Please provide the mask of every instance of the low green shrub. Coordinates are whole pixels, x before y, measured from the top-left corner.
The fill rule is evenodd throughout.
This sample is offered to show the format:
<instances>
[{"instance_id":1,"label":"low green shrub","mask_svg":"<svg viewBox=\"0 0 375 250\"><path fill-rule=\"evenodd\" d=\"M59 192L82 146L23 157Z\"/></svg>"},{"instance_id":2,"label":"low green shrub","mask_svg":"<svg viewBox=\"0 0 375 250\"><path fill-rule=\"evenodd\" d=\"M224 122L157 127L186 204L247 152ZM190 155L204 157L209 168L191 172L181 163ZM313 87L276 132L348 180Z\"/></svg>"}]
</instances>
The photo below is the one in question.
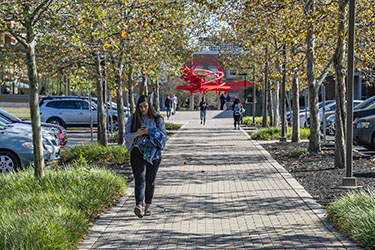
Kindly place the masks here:
<instances>
[{"instance_id":1,"label":"low green shrub","mask_svg":"<svg viewBox=\"0 0 375 250\"><path fill-rule=\"evenodd\" d=\"M32 168L16 173L15 172L0 176L0 249L36 249L40 250L49 249L73 249L84 235L88 233L91 221L102 211L113 204L120 195L124 194L127 188L127 181L108 170L89 166L68 166L63 169L46 169L44 178L40 180L35 178Z\"/></svg>"},{"instance_id":2,"label":"low green shrub","mask_svg":"<svg viewBox=\"0 0 375 250\"><path fill-rule=\"evenodd\" d=\"M331 222L334 225L343 233L347 235L361 246L367 249L375 249L375 189L369 189L356 192L352 192L341 197L330 204L327 210L328 218Z\"/></svg>"},{"instance_id":3,"label":"low green shrub","mask_svg":"<svg viewBox=\"0 0 375 250\"><path fill-rule=\"evenodd\" d=\"M110 163L122 163L128 160L130 156L130 154L126 147L119 145L112 145L104 146L97 143L91 143L93 144L88 144L71 147L63 151L59 160L59 164L67 164L79 159L82 157L85 158L88 163L101 163L105 162Z\"/></svg>"},{"instance_id":4,"label":"low green shrub","mask_svg":"<svg viewBox=\"0 0 375 250\"><path fill-rule=\"evenodd\" d=\"M244 116L243 119L244 124L248 125L252 125L253 123L253 117L251 116ZM258 125L262 125L263 119L263 117L255 117L255 124ZM269 116L267 119L269 125L270 121Z\"/></svg>"},{"instance_id":5,"label":"low green shrub","mask_svg":"<svg viewBox=\"0 0 375 250\"><path fill-rule=\"evenodd\" d=\"M119 137L119 133L120 132L116 131L112 133L114 134L110 137L110 141L113 142L117 142Z\"/></svg>"},{"instance_id":6,"label":"low green shrub","mask_svg":"<svg viewBox=\"0 0 375 250\"><path fill-rule=\"evenodd\" d=\"M176 124L167 122L165 123L166 129L175 130L176 130L180 129L182 125L178 124Z\"/></svg>"},{"instance_id":7,"label":"low green shrub","mask_svg":"<svg viewBox=\"0 0 375 250\"><path fill-rule=\"evenodd\" d=\"M277 139L280 137L281 133L281 129L279 128L274 127L270 127L268 128L260 128L255 131L251 134L251 139L258 140L268 140Z\"/></svg>"},{"instance_id":8,"label":"low green shrub","mask_svg":"<svg viewBox=\"0 0 375 250\"><path fill-rule=\"evenodd\" d=\"M293 151L291 155L296 158L303 157L309 155L309 154L308 150L304 149L298 149L294 151Z\"/></svg>"},{"instance_id":9,"label":"low green shrub","mask_svg":"<svg viewBox=\"0 0 375 250\"><path fill-rule=\"evenodd\" d=\"M279 139L281 136L281 128L277 127L270 127L268 128L260 128L255 131L251 134L251 139L258 140L272 140ZM310 136L310 130L307 128L300 128L300 138L303 139L308 139ZM292 130L290 127L286 136L290 140L292 136Z\"/></svg>"},{"instance_id":10,"label":"low green shrub","mask_svg":"<svg viewBox=\"0 0 375 250\"><path fill-rule=\"evenodd\" d=\"M309 139L310 135L310 129L308 128L300 128L300 139ZM291 127L289 127L287 135L286 135L288 139L291 139L292 138L292 134L293 130ZM280 130L280 137L281 135L281 128Z\"/></svg>"}]
</instances>

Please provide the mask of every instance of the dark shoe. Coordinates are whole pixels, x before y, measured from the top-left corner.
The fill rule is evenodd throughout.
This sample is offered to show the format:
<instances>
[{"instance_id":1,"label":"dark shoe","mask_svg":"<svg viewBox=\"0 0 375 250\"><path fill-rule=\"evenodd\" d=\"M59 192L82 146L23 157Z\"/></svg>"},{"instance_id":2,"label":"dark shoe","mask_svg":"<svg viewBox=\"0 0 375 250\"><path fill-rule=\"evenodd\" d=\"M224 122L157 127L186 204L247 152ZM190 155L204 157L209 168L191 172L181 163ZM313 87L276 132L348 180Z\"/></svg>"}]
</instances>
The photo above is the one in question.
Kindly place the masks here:
<instances>
[{"instance_id":1,"label":"dark shoe","mask_svg":"<svg viewBox=\"0 0 375 250\"><path fill-rule=\"evenodd\" d=\"M238 130L240 130L240 127L238 127Z\"/></svg>"},{"instance_id":2,"label":"dark shoe","mask_svg":"<svg viewBox=\"0 0 375 250\"><path fill-rule=\"evenodd\" d=\"M236 130L236 127L234 127L234 130Z\"/></svg>"},{"instance_id":3,"label":"dark shoe","mask_svg":"<svg viewBox=\"0 0 375 250\"><path fill-rule=\"evenodd\" d=\"M202 125L202 121L201 119L201 123Z\"/></svg>"},{"instance_id":4,"label":"dark shoe","mask_svg":"<svg viewBox=\"0 0 375 250\"><path fill-rule=\"evenodd\" d=\"M142 208L141 208L137 206L134 208L134 212L137 217L142 218L143 217Z\"/></svg>"}]
</instances>

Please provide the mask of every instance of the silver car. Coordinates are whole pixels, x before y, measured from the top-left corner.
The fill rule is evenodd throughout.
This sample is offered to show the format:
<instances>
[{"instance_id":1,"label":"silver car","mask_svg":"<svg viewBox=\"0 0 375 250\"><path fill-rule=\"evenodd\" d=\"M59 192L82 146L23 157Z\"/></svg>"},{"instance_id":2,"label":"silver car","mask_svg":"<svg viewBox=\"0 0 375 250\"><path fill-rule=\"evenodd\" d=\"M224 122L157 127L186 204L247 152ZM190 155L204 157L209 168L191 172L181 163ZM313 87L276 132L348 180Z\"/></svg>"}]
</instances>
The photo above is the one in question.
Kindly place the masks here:
<instances>
[{"instance_id":1,"label":"silver car","mask_svg":"<svg viewBox=\"0 0 375 250\"><path fill-rule=\"evenodd\" d=\"M22 169L23 166L26 166L33 162L33 147L32 136L30 131L20 131L11 127L5 127L0 124L0 172L4 173L7 172ZM49 161L58 159L60 156L60 149L56 141L47 138L43 135L43 146L44 160L48 162Z\"/></svg>"},{"instance_id":2,"label":"silver car","mask_svg":"<svg viewBox=\"0 0 375 250\"><path fill-rule=\"evenodd\" d=\"M56 98L46 99L42 102L40 102L40 107L41 121L58 125L65 127L72 126L85 126L90 125L90 112L89 108L90 106L88 100L83 98L66 98ZM113 124L114 130L118 129L118 122L117 110L113 109L112 111L112 119L108 119L110 120L110 125ZM93 125L97 125L97 108L96 103L92 102L91 106ZM111 115L108 110L108 116ZM113 123L111 121L113 119Z\"/></svg>"}]
</instances>

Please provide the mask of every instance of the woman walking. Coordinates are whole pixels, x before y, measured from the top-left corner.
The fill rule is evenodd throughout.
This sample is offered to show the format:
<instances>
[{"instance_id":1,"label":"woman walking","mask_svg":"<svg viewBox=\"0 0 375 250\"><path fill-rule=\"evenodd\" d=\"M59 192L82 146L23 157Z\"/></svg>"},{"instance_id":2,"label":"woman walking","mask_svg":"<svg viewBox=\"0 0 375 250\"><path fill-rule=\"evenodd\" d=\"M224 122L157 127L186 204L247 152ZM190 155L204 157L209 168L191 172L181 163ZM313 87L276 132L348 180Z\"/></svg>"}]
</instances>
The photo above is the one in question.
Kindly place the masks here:
<instances>
[{"instance_id":1,"label":"woman walking","mask_svg":"<svg viewBox=\"0 0 375 250\"><path fill-rule=\"evenodd\" d=\"M238 131L240 128L240 120L242 119L242 115L243 107L241 103L240 102L239 98L235 98L234 102L232 106L233 113L234 125L234 127L235 131L238 124Z\"/></svg>"},{"instance_id":2,"label":"woman walking","mask_svg":"<svg viewBox=\"0 0 375 250\"><path fill-rule=\"evenodd\" d=\"M143 95L138 98L135 113L128 118L125 128L125 141L127 149L130 151L130 161L135 181L135 195L136 205L133 212L141 219L144 215L151 215L150 205L151 206L155 188L155 179L161 160L161 151L164 147L166 139L166 130L164 120L160 115L155 112L147 96Z\"/></svg>"},{"instance_id":3,"label":"woman walking","mask_svg":"<svg viewBox=\"0 0 375 250\"><path fill-rule=\"evenodd\" d=\"M205 98L203 95L201 101L199 104L200 110L200 114L201 124L205 125L206 121L207 110L208 108L208 104L205 100Z\"/></svg>"}]
</instances>

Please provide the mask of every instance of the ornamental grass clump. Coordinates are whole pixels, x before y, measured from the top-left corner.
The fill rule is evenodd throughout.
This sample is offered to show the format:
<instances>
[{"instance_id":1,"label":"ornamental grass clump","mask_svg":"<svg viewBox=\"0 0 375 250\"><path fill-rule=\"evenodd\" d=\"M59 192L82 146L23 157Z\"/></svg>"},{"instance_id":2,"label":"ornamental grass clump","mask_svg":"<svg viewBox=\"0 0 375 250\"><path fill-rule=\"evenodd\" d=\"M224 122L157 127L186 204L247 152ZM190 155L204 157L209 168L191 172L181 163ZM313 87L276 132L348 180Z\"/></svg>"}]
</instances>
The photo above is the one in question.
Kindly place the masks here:
<instances>
[{"instance_id":1,"label":"ornamental grass clump","mask_svg":"<svg viewBox=\"0 0 375 250\"><path fill-rule=\"evenodd\" d=\"M86 159L89 164L96 163L104 163L102 162L111 163L123 163L129 160L130 154L128 150L127 150L125 146L117 145L112 145L104 146L97 143L93 143L91 144L87 144L71 147L63 151L59 160L59 164L68 164L76 160L78 160L82 157Z\"/></svg>"},{"instance_id":2,"label":"ornamental grass clump","mask_svg":"<svg viewBox=\"0 0 375 250\"><path fill-rule=\"evenodd\" d=\"M251 134L251 139L258 140L275 140L280 138L281 136L281 128L277 127L270 127L268 128L260 128L255 131ZM307 128L300 128L300 138L303 139L308 139L310 136L310 130ZM292 130L290 127L286 136L290 140L292 136Z\"/></svg>"},{"instance_id":3,"label":"ornamental grass clump","mask_svg":"<svg viewBox=\"0 0 375 250\"><path fill-rule=\"evenodd\" d=\"M165 123L166 129L175 130L177 130L181 128L181 125L179 124L169 123L167 122Z\"/></svg>"},{"instance_id":4,"label":"ornamental grass clump","mask_svg":"<svg viewBox=\"0 0 375 250\"><path fill-rule=\"evenodd\" d=\"M258 129L251 134L251 139L258 140L269 140L276 139L280 138L281 132L280 128L272 127L268 127L270 128L262 128Z\"/></svg>"},{"instance_id":5,"label":"ornamental grass clump","mask_svg":"<svg viewBox=\"0 0 375 250\"><path fill-rule=\"evenodd\" d=\"M253 123L253 117L251 116L247 116L243 117L243 123L246 125L252 125ZM263 121L263 117L255 117L255 124L258 125L262 125ZM269 125L270 121L269 116L267 119Z\"/></svg>"},{"instance_id":6,"label":"ornamental grass clump","mask_svg":"<svg viewBox=\"0 0 375 250\"><path fill-rule=\"evenodd\" d=\"M361 246L367 249L375 249L375 189L368 189L356 192L352 192L339 198L330 204L327 210L328 214L328 218L331 222L334 225L343 233L351 238Z\"/></svg>"},{"instance_id":7,"label":"ornamental grass clump","mask_svg":"<svg viewBox=\"0 0 375 250\"><path fill-rule=\"evenodd\" d=\"M33 169L29 169L16 173L15 172L0 176L0 249L73 249L80 239L89 232L90 221L102 211L113 204L120 195L124 194L127 187L127 181L108 170L89 166L82 167L77 165L69 166L63 169L46 169L44 178L39 180L34 177Z\"/></svg>"},{"instance_id":8,"label":"ornamental grass clump","mask_svg":"<svg viewBox=\"0 0 375 250\"><path fill-rule=\"evenodd\" d=\"M305 157L303 156L308 156L309 154L308 150L304 149L298 149L294 151L293 151L291 155L296 158Z\"/></svg>"}]
</instances>

